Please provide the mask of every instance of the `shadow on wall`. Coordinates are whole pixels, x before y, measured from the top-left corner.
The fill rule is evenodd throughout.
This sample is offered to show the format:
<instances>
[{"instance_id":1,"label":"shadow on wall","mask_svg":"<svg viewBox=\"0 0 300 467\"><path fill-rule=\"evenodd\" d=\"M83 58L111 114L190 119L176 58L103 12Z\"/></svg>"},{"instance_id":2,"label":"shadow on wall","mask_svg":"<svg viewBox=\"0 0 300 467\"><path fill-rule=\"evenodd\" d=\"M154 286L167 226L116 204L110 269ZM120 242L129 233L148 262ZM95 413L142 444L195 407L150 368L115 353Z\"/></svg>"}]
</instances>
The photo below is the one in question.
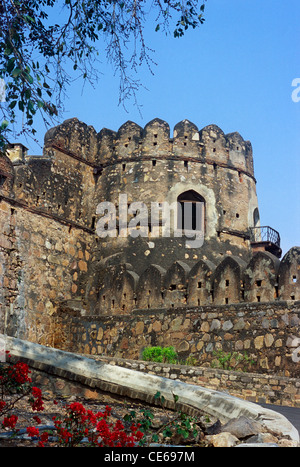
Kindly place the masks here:
<instances>
[{"instance_id":1,"label":"shadow on wall","mask_svg":"<svg viewBox=\"0 0 300 467\"><path fill-rule=\"evenodd\" d=\"M201 260L191 268L182 261L176 261L167 271L158 265L151 264L139 277L130 264L108 266L101 271L97 278L96 290L97 301L95 301L91 310L95 314L128 314L134 309L152 309L164 307L170 308L188 306L222 305L248 302L271 302L275 300L300 300L299 276L300 248L295 246L284 257L281 261L270 253L266 252L257 252L247 265L241 258L229 256L222 260L217 266L210 261Z\"/></svg>"}]
</instances>

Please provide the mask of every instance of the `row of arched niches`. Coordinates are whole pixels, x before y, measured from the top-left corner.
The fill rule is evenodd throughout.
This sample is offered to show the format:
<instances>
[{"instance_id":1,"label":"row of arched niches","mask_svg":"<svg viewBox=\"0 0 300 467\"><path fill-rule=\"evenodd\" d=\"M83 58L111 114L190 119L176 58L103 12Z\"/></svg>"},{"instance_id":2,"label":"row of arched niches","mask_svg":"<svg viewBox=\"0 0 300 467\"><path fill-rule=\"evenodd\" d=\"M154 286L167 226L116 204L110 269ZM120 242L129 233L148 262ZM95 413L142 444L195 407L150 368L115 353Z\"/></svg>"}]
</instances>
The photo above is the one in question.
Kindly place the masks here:
<instances>
[{"instance_id":1,"label":"row of arched niches","mask_svg":"<svg viewBox=\"0 0 300 467\"><path fill-rule=\"evenodd\" d=\"M255 254L248 264L236 256L227 256L217 264L207 260L201 260L192 267L181 261L176 261L166 270L159 265L151 264L139 276L130 264L121 264L104 268L99 273L97 279L97 299L94 303L92 313L104 315L128 314L135 309L151 309L190 306L225 305L247 302L271 302L279 300L300 300L300 247L292 247L281 260L268 252L262 251Z\"/></svg>"}]
</instances>

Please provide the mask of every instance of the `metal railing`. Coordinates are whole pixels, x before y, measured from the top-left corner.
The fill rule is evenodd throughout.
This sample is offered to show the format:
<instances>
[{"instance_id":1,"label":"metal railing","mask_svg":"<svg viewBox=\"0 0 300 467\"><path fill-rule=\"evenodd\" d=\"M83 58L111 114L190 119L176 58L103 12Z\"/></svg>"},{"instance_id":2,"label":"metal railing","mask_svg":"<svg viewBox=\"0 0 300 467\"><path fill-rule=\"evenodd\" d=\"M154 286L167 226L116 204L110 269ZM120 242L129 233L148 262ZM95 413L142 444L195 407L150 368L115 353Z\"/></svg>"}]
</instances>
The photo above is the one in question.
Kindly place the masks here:
<instances>
[{"instance_id":1,"label":"metal railing","mask_svg":"<svg viewBox=\"0 0 300 467\"><path fill-rule=\"evenodd\" d=\"M278 247L280 248L280 237L279 233L275 230L268 226L264 226L260 227L254 227L250 228L250 241L256 243L264 242L268 242L272 243Z\"/></svg>"}]
</instances>

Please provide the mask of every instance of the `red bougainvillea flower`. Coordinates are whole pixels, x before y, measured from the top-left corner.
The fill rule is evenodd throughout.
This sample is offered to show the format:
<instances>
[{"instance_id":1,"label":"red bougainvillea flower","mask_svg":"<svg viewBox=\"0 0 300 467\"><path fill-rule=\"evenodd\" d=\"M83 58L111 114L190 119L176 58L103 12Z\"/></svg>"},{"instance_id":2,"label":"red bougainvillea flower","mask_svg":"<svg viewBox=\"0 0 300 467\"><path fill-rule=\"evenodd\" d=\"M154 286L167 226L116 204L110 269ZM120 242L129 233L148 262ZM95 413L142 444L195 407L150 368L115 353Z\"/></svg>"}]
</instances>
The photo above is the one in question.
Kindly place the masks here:
<instances>
[{"instance_id":1,"label":"red bougainvillea flower","mask_svg":"<svg viewBox=\"0 0 300 467\"><path fill-rule=\"evenodd\" d=\"M30 437L39 436L39 429L35 427L27 427L26 432L27 430L27 432Z\"/></svg>"},{"instance_id":2,"label":"red bougainvillea flower","mask_svg":"<svg viewBox=\"0 0 300 467\"><path fill-rule=\"evenodd\" d=\"M29 376L30 373L28 365L22 362L18 362L10 368L8 370L8 376L10 380L16 382L14 383L20 384L31 383L32 381L30 377Z\"/></svg>"},{"instance_id":3,"label":"red bougainvillea flower","mask_svg":"<svg viewBox=\"0 0 300 467\"><path fill-rule=\"evenodd\" d=\"M40 388L34 387L32 387L32 395L34 399L30 399L32 410L36 411L40 411L44 410L44 407L42 398L42 394Z\"/></svg>"},{"instance_id":4,"label":"red bougainvillea flower","mask_svg":"<svg viewBox=\"0 0 300 467\"><path fill-rule=\"evenodd\" d=\"M0 414L2 410L3 411L4 408L6 404L6 402L2 400L0 400Z\"/></svg>"},{"instance_id":5,"label":"red bougainvillea flower","mask_svg":"<svg viewBox=\"0 0 300 467\"><path fill-rule=\"evenodd\" d=\"M45 443L47 443L49 438L49 436L48 432L43 432L40 437L40 439L38 443L38 446L41 447L45 447Z\"/></svg>"},{"instance_id":6,"label":"red bougainvillea flower","mask_svg":"<svg viewBox=\"0 0 300 467\"><path fill-rule=\"evenodd\" d=\"M4 417L2 424L4 428L14 429L16 425L18 418L16 415L12 415L9 417Z\"/></svg>"}]
</instances>

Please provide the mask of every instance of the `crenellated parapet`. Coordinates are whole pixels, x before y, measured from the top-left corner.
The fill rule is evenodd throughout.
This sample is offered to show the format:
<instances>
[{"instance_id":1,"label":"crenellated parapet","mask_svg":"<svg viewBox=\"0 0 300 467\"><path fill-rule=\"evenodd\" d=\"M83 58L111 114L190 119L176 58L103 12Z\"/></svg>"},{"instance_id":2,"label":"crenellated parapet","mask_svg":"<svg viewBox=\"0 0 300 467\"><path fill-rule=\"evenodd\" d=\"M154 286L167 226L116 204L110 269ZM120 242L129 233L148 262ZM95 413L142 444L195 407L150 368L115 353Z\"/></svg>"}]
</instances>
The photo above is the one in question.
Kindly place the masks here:
<instances>
[{"instance_id":1,"label":"crenellated parapet","mask_svg":"<svg viewBox=\"0 0 300 467\"><path fill-rule=\"evenodd\" d=\"M281 261L268 252L259 252L247 263L237 257L227 256L218 265L206 260L201 260L192 267L181 261L175 261L167 270L154 264L138 275L131 264L121 264L117 266L106 266L98 276L98 284L93 284L97 290L97 302L92 314L129 314L135 309L142 309L175 308L187 306L195 306L228 305L240 303L263 303L287 300L294 301L300 299L300 247L295 247L290 250Z\"/></svg>"},{"instance_id":2,"label":"crenellated parapet","mask_svg":"<svg viewBox=\"0 0 300 467\"><path fill-rule=\"evenodd\" d=\"M107 166L123 162L154 158L180 158L228 167L232 169L239 170L254 176L253 169L252 149L250 141L245 141L239 133L225 134L217 125L209 125L200 130L195 124L186 119L176 124L171 135L169 124L161 119L156 118L146 124L143 128L132 121L127 121L116 132L105 128L97 134L94 128L83 123L74 117L47 131L45 138L44 151L48 152L50 147L62 150L71 155L82 159L96 166Z\"/></svg>"}]
</instances>

